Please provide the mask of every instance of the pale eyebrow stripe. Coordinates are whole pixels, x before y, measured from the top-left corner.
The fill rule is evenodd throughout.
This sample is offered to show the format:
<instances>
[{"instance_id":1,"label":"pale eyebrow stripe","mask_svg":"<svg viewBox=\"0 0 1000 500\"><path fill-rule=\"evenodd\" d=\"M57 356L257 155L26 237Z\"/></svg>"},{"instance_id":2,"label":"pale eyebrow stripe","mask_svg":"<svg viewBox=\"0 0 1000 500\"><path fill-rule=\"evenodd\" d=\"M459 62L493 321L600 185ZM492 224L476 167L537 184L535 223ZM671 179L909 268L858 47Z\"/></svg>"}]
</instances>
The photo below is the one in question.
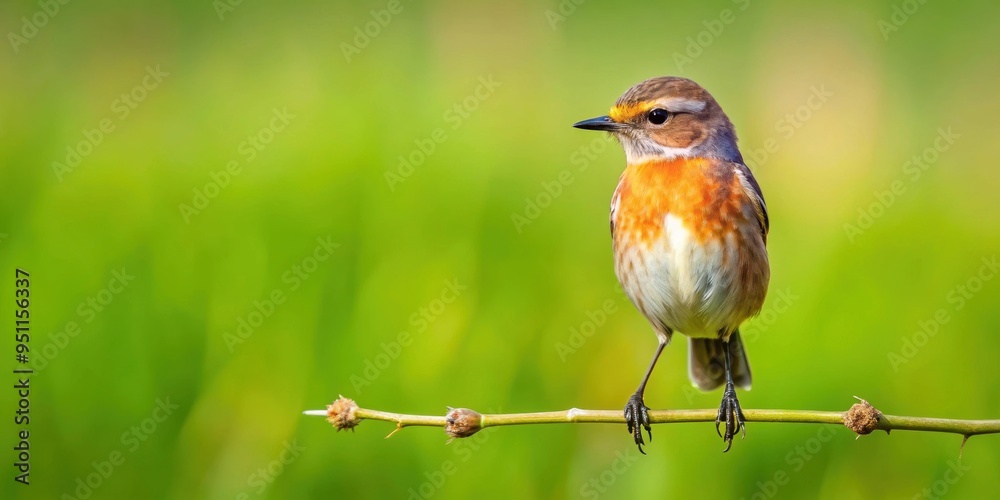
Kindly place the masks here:
<instances>
[{"instance_id":1,"label":"pale eyebrow stripe","mask_svg":"<svg viewBox=\"0 0 1000 500\"><path fill-rule=\"evenodd\" d=\"M656 101L658 105L671 112L687 112L694 113L702 111L706 105L706 101L678 98L667 98Z\"/></svg>"}]
</instances>

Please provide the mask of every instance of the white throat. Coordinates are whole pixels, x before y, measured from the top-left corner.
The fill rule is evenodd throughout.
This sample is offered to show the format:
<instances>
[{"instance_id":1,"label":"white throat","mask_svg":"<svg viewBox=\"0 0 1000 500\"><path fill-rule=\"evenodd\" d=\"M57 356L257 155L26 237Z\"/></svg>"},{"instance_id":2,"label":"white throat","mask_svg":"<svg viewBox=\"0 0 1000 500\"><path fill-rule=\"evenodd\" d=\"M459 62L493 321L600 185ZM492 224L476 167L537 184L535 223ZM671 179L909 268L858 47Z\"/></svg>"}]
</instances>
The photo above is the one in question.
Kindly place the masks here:
<instances>
[{"instance_id":1,"label":"white throat","mask_svg":"<svg viewBox=\"0 0 1000 500\"><path fill-rule=\"evenodd\" d=\"M669 160L680 157L691 157L695 156L692 147L680 148L663 146L646 137L635 137L625 134L617 135L622 145L625 152L628 164L632 165L655 161Z\"/></svg>"}]
</instances>

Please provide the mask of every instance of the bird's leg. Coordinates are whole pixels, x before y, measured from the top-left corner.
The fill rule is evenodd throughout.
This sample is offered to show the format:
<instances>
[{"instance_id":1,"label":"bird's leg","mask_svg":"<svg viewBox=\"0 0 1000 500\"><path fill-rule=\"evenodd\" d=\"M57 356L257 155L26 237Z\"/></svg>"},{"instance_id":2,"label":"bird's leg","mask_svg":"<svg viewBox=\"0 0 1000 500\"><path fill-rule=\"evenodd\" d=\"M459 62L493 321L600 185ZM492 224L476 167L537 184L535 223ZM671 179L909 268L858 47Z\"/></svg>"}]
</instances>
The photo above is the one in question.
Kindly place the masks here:
<instances>
[{"instance_id":1,"label":"bird's leg","mask_svg":"<svg viewBox=\"0 0 1000 500\"><path fill-rule=\"evenodd\" d=\"M741 430L744 438L745 432L744 416L737 398L732 377L730 355L730 342L723 342L724 349L726 384L720 408L716 420L717 433L723 438L726 445L724 452L728 452L731 447L733 437ZM725 422L725 430L724 435L719 429L719 424Z\"/></svg>"},{"instance_id":2,"label":"bird's leg","mask_svg":"<svg viewBox=\"0 0 1000 500\"><path fill-rule=\"evenodd\" d=\"M645 454L642 447L644 443L641 432L643 428L646 430L651 442L651 429L648 411L649 409L644 403L643 397L645 388L648 381L655 366L657 360L666 344L666 340L661 339L651 362L641 383L634 394L630 397L624 409L624 417L627 424L629 433L633 435L634 441L638 447L640 453Z\"/></svg>"}]
</instances>

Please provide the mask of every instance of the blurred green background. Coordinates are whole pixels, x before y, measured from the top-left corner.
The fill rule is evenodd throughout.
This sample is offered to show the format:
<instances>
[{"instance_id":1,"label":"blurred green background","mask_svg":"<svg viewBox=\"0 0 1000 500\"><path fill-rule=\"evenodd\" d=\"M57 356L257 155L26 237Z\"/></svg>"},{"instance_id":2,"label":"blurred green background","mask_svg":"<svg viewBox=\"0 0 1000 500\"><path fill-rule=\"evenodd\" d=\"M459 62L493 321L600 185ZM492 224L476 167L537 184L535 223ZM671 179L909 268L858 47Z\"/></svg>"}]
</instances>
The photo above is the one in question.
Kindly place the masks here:
<instances>
[{"instance_id":1,"label":"blurred green background","mask_svg":"<svg viewBox=\"0 0 1000 500\"><path fill-rule=\"evenodd\" d=\"M638 457L623 425L512 426L446 445L441 429L411 428L385 440L393 425L366 421L353 433L337 433L320 418L301 415L343 394L367 408L442 415L446 405L503 412L621 407L634 389L656 343L648 324L616 289L608 230L608 204L625 159L617 144L569 125L605 112L621 92L642 79L667 73L693 78L711 91L731 117L770 207L772 282L764 314L744 328L756 384L740 396L745 407L845 410L861 395L887 413L964 418L999 418L1000 280L988 263L1000 253L998 42L996 2L770 2L717 0L688 3L383 1L264 4L221 2L18 2L0 7L6 46L0 50L0 208L0 293L13 299L15 267L31 272L31 486L14 483L15 407L13 300L3 300L4 334L0 497L12 498L690 498L986 497L1000 489L1000 437L973 438L958 464L959 436L883 432L857 440L844 429L753 423L727 456L710 423L658 426L646 457ZM697 394L687 381L686 346L678 336L655 371L646 400L654 408L716 408L721 393Z\"/></svg>"}]
</instances>

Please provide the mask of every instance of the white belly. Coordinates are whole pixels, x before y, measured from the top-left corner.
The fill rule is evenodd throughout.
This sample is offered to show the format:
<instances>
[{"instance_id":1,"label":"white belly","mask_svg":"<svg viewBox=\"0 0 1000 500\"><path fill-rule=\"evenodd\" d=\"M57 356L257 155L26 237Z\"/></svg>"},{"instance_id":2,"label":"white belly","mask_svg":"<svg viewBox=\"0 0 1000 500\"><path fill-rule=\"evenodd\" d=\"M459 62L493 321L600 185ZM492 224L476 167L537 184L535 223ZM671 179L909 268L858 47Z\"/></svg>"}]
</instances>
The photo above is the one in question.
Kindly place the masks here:
<instances>
[{"instance_id":1,"label":"white belly","mask_svg":"<svg viewBox=\"0 0 1000 500\"><path fill-rule=\"evenodd\" d=\"M626 293L643 314L651 321L661 335L669 331L677 331L692 337L718 337L720 330L733 331L747 316L740 310L740 285L738 273L739 251L736 235L730 234L723 240L711 240L703 244L696 241L678 217L668 214L664 222L664 236L650 245L626 242L627 235L621 235L622 241L616 241L616 273Z\"/></svg>"}]
</instances>

